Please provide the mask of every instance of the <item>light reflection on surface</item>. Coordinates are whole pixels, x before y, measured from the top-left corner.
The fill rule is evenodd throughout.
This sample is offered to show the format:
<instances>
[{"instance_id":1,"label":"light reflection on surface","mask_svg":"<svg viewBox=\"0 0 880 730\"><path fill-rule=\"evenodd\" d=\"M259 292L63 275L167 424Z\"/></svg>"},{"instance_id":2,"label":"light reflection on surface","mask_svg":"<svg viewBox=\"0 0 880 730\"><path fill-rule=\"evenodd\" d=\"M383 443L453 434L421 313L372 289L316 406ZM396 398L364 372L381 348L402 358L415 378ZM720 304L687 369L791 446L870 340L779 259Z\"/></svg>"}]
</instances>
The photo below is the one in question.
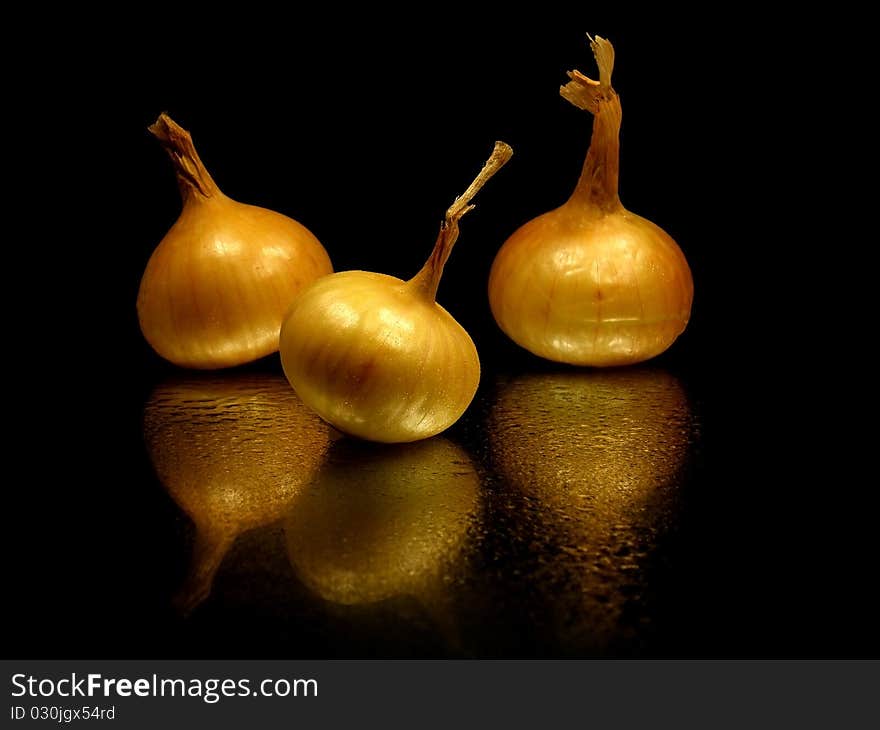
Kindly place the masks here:
<instances>
[{"instance_id":1,"label":"light reflection on surface","mask_svg":"<svg viewBox=\"0 0 880 730\"><path fill-rule=\"evenodd\" d=\"M326 601L348 605L372 603L405 594L429 603L443 580L454 568L478 509L480 484L476 469L465 452L446 438L437 437L420 442L389 446L369 444L347 439L334 443L322 468L288 515L285 527L290 561L299 579Z\"/></svg>"},{"instance_id":2,"label":"light reflection on surface","mask_svg":"<svg viewBox=\"0 0 880 730\"><path fill-rule=\"evenodd\" d=\"M536 619L538 633L544 632L546 640L573 652L595 649L628 637L646 617L638 613L646 583L645 564L673 520L681 470L697 433L695 419L681 383L667 372L651 370L614 370L527 375L501 382L489 416L489 441L492 464L512 498L505 506L535 560L526 570L528 581L540 595L544 613Z\"/></svg>"},{"instance_id":3,"label":"light reflection on surface","mask_svg":"<svg viewBox=\"0 0 880 730\"><path fill-rule=\"evenodd\" d=\"M441 436L411 444L384 446L338 436L305 408L281 375L216 376L173 381L156 388L145 410L145 437L154 468L171 497L194 521L197 532L190 573L177 602L186 613L207 598L220 562L225 561L209 606L191 619L187 631L207 637L215 626L236 626L243 643L254 625L281 650L295 653L305 640L316 657L326 650L341 655L403 654L413 641L435 656L561 656L626 653L651 632L653 597L664 581L656 566L668 557L666 537L679 518L679 497L699 428L684 390L674 375L658 370L570 371L499 378L465 418L470 420L458 432L469 450Z\"/></svg>"},{"instance_id":4,"label":"light reflection on surface","mask_svg":"<svg viewBox=\"0 0 880 730\"><path fill-rule=\"evenodd\" d=\"M240 533L278 521L319 467L329 445L329 428L303 405L282 375L258 374L177 379L159 385L150 396L144 412L144 437L153 466L167 492L196 525L196 535L189 575L175 602L185 614L206 599L222 559Z\"/></svg>"}]
</instances>

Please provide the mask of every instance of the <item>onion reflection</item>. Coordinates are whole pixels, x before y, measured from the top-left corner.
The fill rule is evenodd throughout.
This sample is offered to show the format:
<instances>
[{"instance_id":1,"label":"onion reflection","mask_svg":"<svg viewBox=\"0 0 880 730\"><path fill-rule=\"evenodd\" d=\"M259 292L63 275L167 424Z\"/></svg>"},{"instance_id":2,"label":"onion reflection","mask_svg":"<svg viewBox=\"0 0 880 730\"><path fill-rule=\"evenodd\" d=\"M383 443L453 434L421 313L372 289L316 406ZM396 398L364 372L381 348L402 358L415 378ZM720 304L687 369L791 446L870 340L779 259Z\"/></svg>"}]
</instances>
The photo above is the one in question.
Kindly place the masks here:
<instances>
[{"instance_id":1,"label":"onion reflection","mask_svg":"<svg viewBox=\"0 0 880 730\"><path fill-rule=\"evenodd\" d=\"M381 446L345 439L334 444L313 483L305 490L289 514L285 527L291 564L303 583L327 601L348 605L373 603L404 594L416 598L445 631L450 630L446 583L457 568L469 527L473 522L478 506L479 477L466 452L446 439L437 437L412 444Z\"/></svg>"},{"instance_id":2,"label":"onion reflection","mask_svg":"<svg viewBox=\"0 0 880 730\"><path fill-rule=\"evenodd\" d=\"M175 601L181 610L188 613L207 597L221 560L240 533L279 520L305 484L312 478L328 448L329 428L301 403L283 376L257 375L173 380L156 388L145 407L144 434L149 454L159 478L176 503L191 517L197 530L189 575Z\"/></svg>"},{"instance_id":3,"label":"onion reflection","mask_svg":"<svg viewBox=\"0 0 880 730\"><path fill-rule=\"evenodd\" d=\"M664 371L628 370L519 376L501 385L489 419L490 448L494 465L519 496L507 507L538 558L531 579L540 594L550 598L552 640L561 640L573 651L605 645L612 641L629 638L635 626L649 617L639 612L650 553L674 517L680 473L695 433L695 422L685 393L677 379Z\"/></svg>"}]
</instances>

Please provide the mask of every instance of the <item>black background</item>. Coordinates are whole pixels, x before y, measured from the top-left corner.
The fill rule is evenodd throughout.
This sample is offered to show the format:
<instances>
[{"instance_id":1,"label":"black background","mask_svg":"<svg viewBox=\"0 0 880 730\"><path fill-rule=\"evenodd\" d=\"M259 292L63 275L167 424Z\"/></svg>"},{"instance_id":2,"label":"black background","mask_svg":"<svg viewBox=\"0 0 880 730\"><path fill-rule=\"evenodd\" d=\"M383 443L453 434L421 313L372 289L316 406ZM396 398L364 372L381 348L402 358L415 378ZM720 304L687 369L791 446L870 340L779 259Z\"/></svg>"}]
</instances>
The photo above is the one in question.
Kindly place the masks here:
<instances>
[{"instance_id":1,"label":"black background","mask_svg":"<svg viewBox=\"0 0 880 730\"><path fill-rule=\"evenodd\" d=\"M692 322L660 363L684 379L700 404L704 425L705 489L690 501L666 610L668 633L654 653L676 656L876 656L880 644L868 591L873 580L871 539L862 531L871 481L853 472L840 443L855 428L841 424L832 439L820 406L838 386L837 376L805 367L837 359L827 349L846 345L824 331L801 333L797 314L805 309L789 288L799 276L796 254L805 239L790 226L786 158L801 129L784 111L788 55L771 56L769 36L798 35L795 29L746 33L755 16L647 16L578 4L577 9L488 16L456 7L385 16L375 7L316 22L239 9L234 16L187 21L159 7L138 18L76 18L77 31L61 42L35 42L28 58L50 60L49 76L19 74L12 84L27 91L20 106L40 141L38 151L18 169L36 209L26 213L35 240L22 243L29 315L21 327L28 354L18 360L28 382L11 457L21 475L10 478L7 653L17 656L142 656L175 653L157 587L171 584L169 536L154 533L174 505L144 496L152 477L138 434L143 400L155 382L174 370L149 351L138 330L134 304L142 267L180 209L169 161L145 129L163 109L191 131L204 163L227 195L290 215L308 226L328 248L336 270L358 268L411 277L428 255L444 210L472 178L498 138L514 146L514 158L480 194L447 268L437 299L473 334L486 372L542 368L496 330L484 295L489 266L502 241L522 222L563 202L576 181L589 140L591 120L557 95L567 69L595 70L584 32L606 35L618 51L613 82L624 103L620 195L626 207L660 224L679 242L691 265L696 289Z\"/></svg>"}]
</instances>

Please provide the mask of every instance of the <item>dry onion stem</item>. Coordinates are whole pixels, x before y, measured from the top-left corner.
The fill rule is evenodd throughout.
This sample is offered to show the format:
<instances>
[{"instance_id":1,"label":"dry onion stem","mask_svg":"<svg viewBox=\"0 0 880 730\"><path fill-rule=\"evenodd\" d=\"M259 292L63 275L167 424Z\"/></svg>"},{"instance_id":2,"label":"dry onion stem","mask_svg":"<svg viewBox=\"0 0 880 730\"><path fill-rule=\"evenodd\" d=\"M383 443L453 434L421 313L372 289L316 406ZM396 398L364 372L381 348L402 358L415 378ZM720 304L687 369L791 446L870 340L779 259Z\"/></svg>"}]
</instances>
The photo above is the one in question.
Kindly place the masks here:
<instances>
[{"instance_id":1,"label":"dry onion stem","mask_svg":"<svg viewBox=\"0 0 880 730\"><path fill-rule=\"evenodd\" d=\"M471 202L482 187L512 157L513 149L504 142L496 142L493 152L478 175L463 194L457 198L447 211L436 242L431 255L423 267L409 282L412 287L420 290L433 301L436 297L437 290L446 262L459 235L459 222L464 215L475 207Z\"/></svg>"}]
</instances>

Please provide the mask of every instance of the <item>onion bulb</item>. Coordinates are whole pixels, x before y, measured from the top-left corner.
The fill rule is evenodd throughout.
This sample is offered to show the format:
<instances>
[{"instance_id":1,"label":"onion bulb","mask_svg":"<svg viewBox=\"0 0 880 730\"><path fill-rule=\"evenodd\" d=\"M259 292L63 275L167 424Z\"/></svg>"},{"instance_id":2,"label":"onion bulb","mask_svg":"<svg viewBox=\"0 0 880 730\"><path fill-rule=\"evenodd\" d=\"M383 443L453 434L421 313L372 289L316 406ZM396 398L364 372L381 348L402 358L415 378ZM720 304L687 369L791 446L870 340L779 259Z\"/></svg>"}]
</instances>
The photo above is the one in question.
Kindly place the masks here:
<instances>
[{"instance_id":1,"label":"onion bulb","mask_svg":"<svg viewBox=\"0 0 880 730\"><path fill-rule=\"evenodd\" d=\"M137 302L140 325L145 338L158 354L177 365L191 368L212 369L240 365L277 351L279 327L292 298L307 283L333 270L328 255L315 236L301 224L275 211L234 201L221 192L199 158L189 133L163 113L149 129L165 148L173 162L183 201L182 213L154 251L143 274Z\"/></svg>"},{"instance_id":2,"label":"onion bulb","mask_svg":"<svg viewBox=\"0 0 880 730\"><path fill-rule=\"evenodd\" d=\"M189 576L174 601L184 613L191 611L209 595L215 574L228 550L241 533L278 521L318 470L330 444L330 429L301 403L281 375L263 375L178 379L159 385L150 397L144 412L144 438L156 474L172 498L194 522L196 531Z\"/></svg>"},{"instance_id":3,"label":"onion bulb","mask_svg":"<svg viewBox=\"0 0 880 730\"><path fill-rule=\"evenodd\" d=\"M646 360L666 351L689 321L694 285L687 261L674 240L657 225L623 208L618 195L620 100L610 83L615 51L607 40L597 36L590 43L600 71L598 82L577 71L569 72L570 81L560 89L563 98L594 115L592 138L581 176L573 193L565 204L528 222L512 234L497 254L490 273L489 296L492 312L501 329L518 344L541 358L577 365L598 366L626 365Z\"/></svg>"},{"instance_id":4,"label":"onion bulb","mask_svg":"<svg viewBox=\"0 0 880 730\"><path fill-rule=\"evenodd\" d=\"M286 376L303 401L337 429L360 438L381 442L409 442L433 436L453 424L470 404L479 383L480 365L475 345L466 331L435 299L445 263L458 236L460 218L474 207L469 203L480 188L513 155L510 146L498 141L490 158L466 192L448 209L432 254L419 273L407 282L391 276L363 271L347 271L324 277L304 289L295 299L281 329L281 359Z\"/></svg>"}]
</instances>

